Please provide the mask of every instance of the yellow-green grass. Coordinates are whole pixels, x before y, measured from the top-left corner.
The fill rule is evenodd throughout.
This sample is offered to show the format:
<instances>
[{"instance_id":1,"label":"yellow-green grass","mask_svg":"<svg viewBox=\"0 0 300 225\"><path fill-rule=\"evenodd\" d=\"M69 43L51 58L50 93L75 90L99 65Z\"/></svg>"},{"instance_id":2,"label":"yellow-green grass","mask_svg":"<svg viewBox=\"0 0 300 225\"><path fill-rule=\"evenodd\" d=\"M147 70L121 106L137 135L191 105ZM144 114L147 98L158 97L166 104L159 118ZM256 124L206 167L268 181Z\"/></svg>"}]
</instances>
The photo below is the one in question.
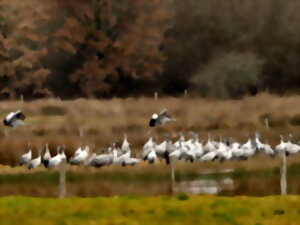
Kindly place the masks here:
<instances>
[{"instance_id":1,"label":"yellow-green grass","mask_svg":"<svg viewBox=\"0 0 300 225\"><path fill-rule=\"evenodd\" d=\"M77 225L81 224L85 225L104 224L143 224L147 225L160 224L197 224L209 225L213 224L234 225L294 225L299 224L300 216L300 196L290 196L282 197L278 196L262 197L226 197L204 196L190 196L182 194L176 196L164 196L150 197L132 196L101 198L71 198L63 199L41 198L15 197L8 197L0 198L0 220L1 225L19 224L26 225L54 224L61 225Z\"/></svg>"}]
</instances>

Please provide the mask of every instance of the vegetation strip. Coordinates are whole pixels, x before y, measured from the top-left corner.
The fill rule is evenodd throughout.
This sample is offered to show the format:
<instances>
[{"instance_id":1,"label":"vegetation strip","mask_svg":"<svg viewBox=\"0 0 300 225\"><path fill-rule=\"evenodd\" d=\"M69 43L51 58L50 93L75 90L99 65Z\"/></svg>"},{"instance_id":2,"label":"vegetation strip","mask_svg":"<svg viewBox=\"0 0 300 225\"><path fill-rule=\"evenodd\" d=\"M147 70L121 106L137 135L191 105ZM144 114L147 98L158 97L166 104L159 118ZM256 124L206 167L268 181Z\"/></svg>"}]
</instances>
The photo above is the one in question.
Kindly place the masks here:
<instances>
[{"instance_id":1,"label":"vegetation strip","mask_svg":"<svg viewBox=\"0 0 300 225\"><path fill-rule=\"evenodd\" d=\"M104 198L69 198L62 200L47 198L5 197L0 199L0 212L1 224L16 224L21 220L23 225L30 224L102 224L139 224L141 221L144 224L153 224L153 220L157 224L218 224L272 224L276 225L295 224L300 218L300 197L296 196L289 196L285 197L273 196L260 198L248 197L225 197L203 196L191 196L183 194L179 194L175 196L143 197L141 196L131 196Z\"/></svg>"}]
</instances>

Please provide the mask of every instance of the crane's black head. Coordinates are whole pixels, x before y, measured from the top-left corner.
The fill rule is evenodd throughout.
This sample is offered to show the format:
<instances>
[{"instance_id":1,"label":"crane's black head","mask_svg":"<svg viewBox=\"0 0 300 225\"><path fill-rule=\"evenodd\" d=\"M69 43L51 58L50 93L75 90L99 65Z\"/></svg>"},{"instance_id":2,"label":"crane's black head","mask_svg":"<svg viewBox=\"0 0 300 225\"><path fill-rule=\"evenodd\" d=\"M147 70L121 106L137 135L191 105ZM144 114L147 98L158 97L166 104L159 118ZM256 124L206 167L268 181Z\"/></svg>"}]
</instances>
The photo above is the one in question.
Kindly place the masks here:
<instances>
[{"instance_id":1,"label":"crane's black head","mask_svg":"<svg viewBox=\"0 0 300 225\"><path fill-rule=\"evenodd\" d=\"M3 122L5 126L10 126L10 125L6 119L4 119Z\"/></svg>"},{"instance_id":2,"label":"crane's black head","mask_svg":"<svg viewBox=\"0 0 300 225\"><path fill-rule=\"evenodd\" d=\"M156 120L155 119L151 119L149 123L150 128L151 127L154 127L156 123Z\"/></svg>"}]
</instances>

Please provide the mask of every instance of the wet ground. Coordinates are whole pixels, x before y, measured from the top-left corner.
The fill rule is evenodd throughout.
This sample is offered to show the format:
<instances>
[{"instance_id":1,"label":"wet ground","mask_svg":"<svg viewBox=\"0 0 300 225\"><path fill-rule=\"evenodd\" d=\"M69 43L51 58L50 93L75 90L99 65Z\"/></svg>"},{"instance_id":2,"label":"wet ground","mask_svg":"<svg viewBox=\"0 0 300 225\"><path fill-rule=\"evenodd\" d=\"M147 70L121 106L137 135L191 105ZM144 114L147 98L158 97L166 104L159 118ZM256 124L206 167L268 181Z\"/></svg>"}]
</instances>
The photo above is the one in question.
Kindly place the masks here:
<instances>
[{"instance_id":1,"label":"wet ground","mask_svg":"<svg viewBox=\"0 0 300 225\"><path fill-rule=\"evenodd\" d=\"M113 172L77 173L71 171L67 172L67 196L74 196L88 197L103 196L136 195L165 195L173 193L202 194L207 194L229 196L236 195L259 196L275 195L280 194L280 173L278 168L273 169L255 170L226 169L217 171L208 171L201 173L197 172L193 173L189 172L176 171L175 175L176 179L173 187L168 173L147 172L143 173L132 172ZM58 187L59 175L57 171L49 172L44 171L40 172L11 174L0 174L0 196L13 195L39 196L46 197L54 197L58 196ZM289 166L287 180L289 194L300 194L300 182L299 177L300 167L299 163Z\"/></svg>"}]
</instances>

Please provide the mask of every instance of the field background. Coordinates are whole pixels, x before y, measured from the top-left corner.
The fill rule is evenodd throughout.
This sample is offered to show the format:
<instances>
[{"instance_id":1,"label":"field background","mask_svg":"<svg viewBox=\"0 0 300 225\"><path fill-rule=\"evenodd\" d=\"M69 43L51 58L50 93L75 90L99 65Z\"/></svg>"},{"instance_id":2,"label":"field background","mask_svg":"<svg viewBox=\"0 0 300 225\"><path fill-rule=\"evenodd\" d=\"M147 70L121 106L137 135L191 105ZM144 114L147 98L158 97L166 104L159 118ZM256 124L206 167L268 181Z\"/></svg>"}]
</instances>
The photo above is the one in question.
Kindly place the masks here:
<instances>
[{"instance_id":1,"label":"field background","mask_svg":"<svg viewBox=\"0 0 300 225\"><path fill-rule=\"evenodd\" d=\"M8 138L4 134L4 126L0 132L0 188L0 195L22 195L52 197L58 196L58 169L48 170L42 167L29 171L24 167L17 166L20 155L27 151L27 142L31 142L33 146L33 154L35 158L38 149L44 149L45 143L49 142L52 155L56 153L56 146L65 144L67 156L70 157L78 146L87 144L98 153L105 151L112 142L122 143L124 132L128 135L134 156L139 156L143 145L149 137L150 132L157 142L164 140L167 134L173 140L177 139L180 131L187 133L191 131L197 132L201 140L206 141L209 134L218 141L220 137L233 137L240 142L244 142L258 130L261 134L263 142L267 141L274 146L279 143L279 134L286 136L291 132L294 136L293 141L298 142L300 135L299 129L300 121L300 107L297 107L300 96L280 97L264 93L255 97L246 97L240 100L219 100L184 97L180 98L138 98L103 100L93 100L79 99L71 101L62 101L58 99L38 100L29 102L15 101L2 102L0 106L3 118L8 112L22 109L27 116L24 127L8 130ZM176 192L196 193L203 182L218 183L214 186L222 186L226 179L234 183L234 188L225 188L218 191L220 195L246 195L259 196L280 194L279 157L271 158L262 153L246 161L229 161L224 163L214 162L196 163L176 162L175 166L176 178ZM142 163L134 167L123 167L115 165L98 169L81 167L67 167L67 196L80 196L84 197L107 196L134 194L151 195L170 194L170 168L162 162L158 162L154 165ZM300 183L297 178L300 171L300 157L296 155L287 158L288 166L288 194L300 194ZM148 123L152 113L160 111L166 107L171 115L178 120L167 125L150 130ZM84 137L79 137L79 128L83 129ZM266 117L269 122L269 130L265 125Z\"/></svg>"},{"instance_id":2,"label":"field background","mask_svg":"<svg viewBox=\"0 0 300 225\"><path fill-rule=\"evenodd\" d=\"M22 109L27 116L26 125L20 128L9 130L9 137L4 137L4 127L0 133L0 164L16 165L20 155L26 151L27 142L33 143L34 149L43 149L46 142L49 142L52 154L56 154L56 145L66 144L66 152L69 157L79 145L96 145L96 152L106 150L108 146L114 142L121 143L126 132L134 152L139 153L143 145L149 137L150 132L157 142L164 140L167 133L174 141L178 138L180 130L184 132L193 131L198 133L201 140L206 141L209 134L218 141L220 137L233 137L240 142L244 142L257 131L261 132L262 141L266 141L273 145L278 144L280 133L286 137L291 132L294 137L293 141L299 140L300 134L299 128L300 124L300 108L298 104L300 96L282 97L273 96L268 94L261 94L255 97L246 97L241 100L219 100L195 98L163 98L156 100L149 98L137 98L102 100L91 100L81 99L70 101L62 101L55 99L33 101L29 102L13 101L1 102L0 109L2 118L11 111ZM150 130L148 123L153 112L160 112L163 108L167 108L171 116L175 117L177 121L164 127L158 127ZM83 128L84 134L83 138L79 138L79 128ZM268 118L270 129L266 129L264 121Z\"/></svg>"}]
</instances>

